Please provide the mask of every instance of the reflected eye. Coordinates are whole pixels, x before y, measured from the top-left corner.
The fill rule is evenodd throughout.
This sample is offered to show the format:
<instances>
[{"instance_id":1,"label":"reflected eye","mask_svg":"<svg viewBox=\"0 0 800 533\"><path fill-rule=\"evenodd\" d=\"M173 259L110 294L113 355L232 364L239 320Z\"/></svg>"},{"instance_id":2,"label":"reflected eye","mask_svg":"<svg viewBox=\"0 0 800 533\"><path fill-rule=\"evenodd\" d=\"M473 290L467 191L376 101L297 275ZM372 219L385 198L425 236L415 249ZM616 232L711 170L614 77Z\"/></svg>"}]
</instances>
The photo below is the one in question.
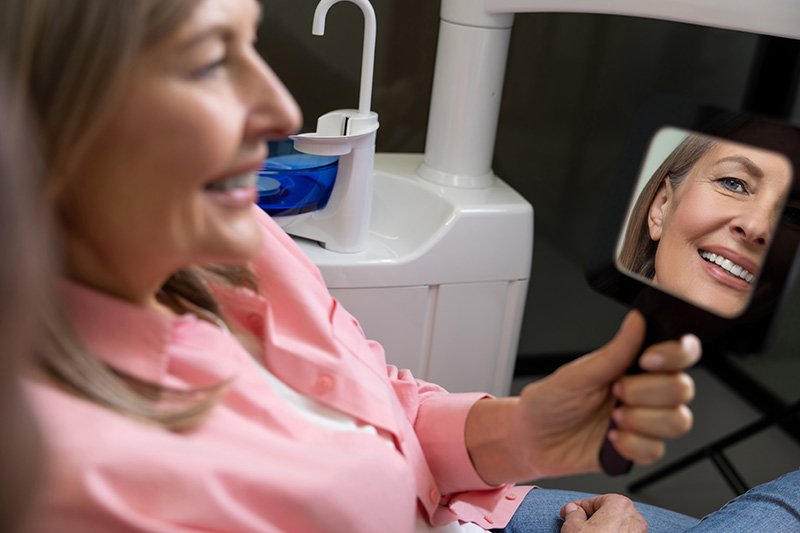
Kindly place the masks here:
<instances>
[{"instance_id":1,"label":"reflected eye","mask_svg":"<svg viewBox=\"0 0 800 533\"><path fill-rule=\"evenodd\" d=\"M749 193L746 183L742 180L737 178L730 177L726 177L718 180L718 181L726 190L737 193Z\"/></svg>"}]
</instances>

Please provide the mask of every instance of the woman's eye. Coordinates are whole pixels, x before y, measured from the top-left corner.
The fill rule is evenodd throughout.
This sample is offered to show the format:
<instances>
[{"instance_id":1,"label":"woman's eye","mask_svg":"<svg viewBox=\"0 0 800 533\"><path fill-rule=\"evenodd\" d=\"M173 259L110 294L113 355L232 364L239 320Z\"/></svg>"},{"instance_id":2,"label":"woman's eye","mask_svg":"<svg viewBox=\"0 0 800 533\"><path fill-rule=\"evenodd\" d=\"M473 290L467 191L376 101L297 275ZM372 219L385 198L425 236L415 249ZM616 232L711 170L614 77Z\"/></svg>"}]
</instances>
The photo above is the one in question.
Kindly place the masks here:
<instances>
[{"instance_id":1,"label":"woman's eye","mask_svg":"<svg viewBox=\"0 0 800 533\"><path fill-rule=\"evenodd\" d=\"M749 192L745 182L741 179L729 177L719 179L720 184L727 190L737 193L747 193Z\"/></svg>"},{"instance_id":2,"label":"woman's eye","mask_svg":"<svg viewBox=\"0 0 800 533\"><path fill-rule=\"evenodd\" d=\"M196 70L191 73L192 78L199 79L207 78L213 76L227 64L227 57L223 57L219 59L211 62Z\"/></svg>"}]
</instances>

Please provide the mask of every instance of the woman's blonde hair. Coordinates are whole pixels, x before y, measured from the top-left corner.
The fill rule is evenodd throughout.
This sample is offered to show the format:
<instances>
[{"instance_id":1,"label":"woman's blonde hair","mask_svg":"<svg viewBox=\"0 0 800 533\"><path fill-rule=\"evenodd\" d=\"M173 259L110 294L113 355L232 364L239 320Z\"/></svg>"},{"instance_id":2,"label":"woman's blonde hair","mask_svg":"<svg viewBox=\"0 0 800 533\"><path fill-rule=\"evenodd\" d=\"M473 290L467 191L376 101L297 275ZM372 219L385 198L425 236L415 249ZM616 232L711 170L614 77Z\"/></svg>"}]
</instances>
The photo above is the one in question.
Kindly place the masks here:
<instances>
[{"instance_id":1,"label":"woman's blonde hair","mask_svg":"<svg viewBox=\"0 0 800 533\"><path fill-rule=\"evenodd\" d=\"M49 272L47 222L42 203L37 201L36 179L41 173L41 161L30 133L30 121L23 108L13 107L10 102L19 100L12 98L4 67L0 64L0 189L0 237L4 258L0 265L0 300L2 307L0 318L0 336L3 348L0 360L0 414L7 436L0 446L0 475L4 479L0 489L0 531L19 531L37 491L41 472L41 443L40 436L19 380L20 375L30 363L34 341L39 336L41 311L49 306L52 277Z\"/></svg>"},{"instance_id":2,"label":"woman's blonde hair","mask_svg":"<svg viewBox=\"0 0 800 533\"><path fill-rule=\"evenodd\" d=\"M125 74L142 51L167 36L190 14L199 0L4 0L0 5L0 50L4 53L19 94L30 101L37 125L48 179L67 169L76 161L116 102L125 83ZM46 332L38 354L39 363L61 385L74 393L120 412L176 430L194 426L210 408L224 389L224 384L207 389L179 392L121 375L90 354L72 328L62 305L50 305L45 318ZM211 277L255 289L255 280L247 268L208 267L187 269L174 274L162 288L158 298L178 311L200 308L221 317L219 309L205 282ZM166 402L180 407L167 409L162 406Z\"/></svg>"},{"instance_id":3,"label":"woman's blonde hair","mask_svg":"<svg viewBox=\"0 0 800 533\"><path fill-rule=\"evenodd\" d=\"M630 216L618 261L620 267L627 271L652 279L655 274L655 258L658 242L651 239L648 224L648 213L652 203L661 185L668 179L675 191L699 159L709 151L716 143L715 138L697 134L690 134L677 146L655 171L639 195Z\"/></svg>"}]
</instances>

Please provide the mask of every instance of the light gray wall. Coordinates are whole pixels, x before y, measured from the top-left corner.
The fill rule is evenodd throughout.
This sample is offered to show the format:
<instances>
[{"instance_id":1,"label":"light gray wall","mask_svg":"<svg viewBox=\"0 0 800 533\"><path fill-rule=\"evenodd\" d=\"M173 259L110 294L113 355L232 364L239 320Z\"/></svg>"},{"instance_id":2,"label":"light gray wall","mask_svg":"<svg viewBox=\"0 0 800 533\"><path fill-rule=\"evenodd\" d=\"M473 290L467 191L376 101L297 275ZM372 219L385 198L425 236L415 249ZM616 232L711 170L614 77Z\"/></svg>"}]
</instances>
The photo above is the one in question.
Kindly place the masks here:
<instances>
[{"instance_id":1,"label":"light gray wall","mask_svg":"<svg viewBox=\"0 0 800 533\"><path fill-rule=\"evenodd\" d=\"M527 198L535 208L535 243L531 282L519 351L530 356L590 350L605 341L614 331L625 310L590 290L583 279L583 262L593 238L596 213L617 166L633 116L642 102L654 93L665 92L720 106L737 106L743 96L757 40L753 35L681 24L615 16L563 14L517 15L513 31L494 162L494 171ZM318 115L336 108L357 106L361 53L362 17L358 8L346 2L331 8L324 38L310 35L315 0L267 0L265 22L260 38L263 53L299 101L306 115L305 131L313 130ZM378 152L423 152L438 25L439 2L415 0L373 0L378 22L373 108L380 116Z\"/></svg>"}]
</instances>

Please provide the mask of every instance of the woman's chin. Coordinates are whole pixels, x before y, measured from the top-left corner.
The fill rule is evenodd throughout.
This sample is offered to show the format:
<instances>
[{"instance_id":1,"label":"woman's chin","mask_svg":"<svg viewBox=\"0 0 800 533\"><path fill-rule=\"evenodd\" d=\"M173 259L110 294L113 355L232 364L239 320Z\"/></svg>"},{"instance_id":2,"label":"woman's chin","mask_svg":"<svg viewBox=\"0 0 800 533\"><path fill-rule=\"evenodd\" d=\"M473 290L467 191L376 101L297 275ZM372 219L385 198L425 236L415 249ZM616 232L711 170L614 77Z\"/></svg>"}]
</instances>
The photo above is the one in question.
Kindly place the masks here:
<instances>
[{"instance_id":1,"label":"woman's chin","mask_svg":"<svg viewBox=\"0 0 800 533\"><path fill-rule=\"evenodd\" d=\"M710 310L726 318L734 318L743 312L747 305L747 301L730 301L732 302L718 303L710 306Z\"/></svg>"},{"instance_id":2,"label":"woman's chin","mask_svg":"<svg viewBox=\"0 0 800 533\"><path fill-rule=\"evenodd\" d=\"M263 244L263 234L257 222L253 219L253 224L239 224L235 227L229 228L213 239L209 239L204 251L199 254L202 258L202 262L208 264L231 265L243 265L250 261L261 251Z\"/></svg>"}]
</instances>

